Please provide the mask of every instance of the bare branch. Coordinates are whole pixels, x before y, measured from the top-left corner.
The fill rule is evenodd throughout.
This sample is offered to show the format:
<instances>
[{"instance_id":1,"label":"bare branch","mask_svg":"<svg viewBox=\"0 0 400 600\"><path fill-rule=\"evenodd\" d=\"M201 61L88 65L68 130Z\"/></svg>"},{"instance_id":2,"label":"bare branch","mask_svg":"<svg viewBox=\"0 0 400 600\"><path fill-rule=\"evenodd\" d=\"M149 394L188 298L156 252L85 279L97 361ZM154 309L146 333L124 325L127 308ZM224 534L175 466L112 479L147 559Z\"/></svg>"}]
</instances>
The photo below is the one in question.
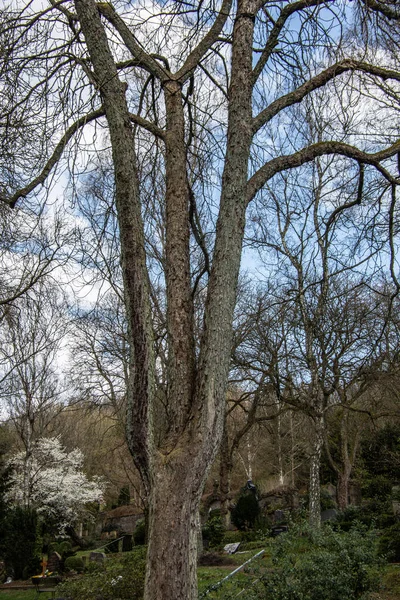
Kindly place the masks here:
<instances>
[{"instance_id":1,"label":"bare branch","mask_svg":"<svg viewBox=\"0 0 400 600\"><path fill-rule=\"evenodd\" d=\"M219 13L211 28L194 50L190 53L181 69L175 74L174 78L178 79L183 84L191 75L194 70L199 64L205 54L218 39L228 17L232 6L232 0L223 0L223 2Z\"/></svg>"},{"instance_id":2,"label":"bare branch","mask_svg":"<svg viewBox=\"0 0 400 600\"><path fill-rule=\"evenodd\" d=\"M157 137L161 139L165 140L165 131L155 125L146 119L138 115L132 113L128 113L132 122L142 127Z\"/></svg>"},{"instance_id":3,"label":"bare branch","mask_svg":"<svg viewBox=\"0 0 400 600\"><path fill-rule=\"evenodd\" d=\"M97 7L99 11L116 29L134 58L139 62L139 64L149 72L160 79L160 81L164 82L173 78L171 72L166 67L162 67L153 57L144 50L126 24L118 14L110 3L97 3Z\"/></svg>"},{"instance_id":4,"label":"bare branch","mask_svg":"<svg viewBox=\"0 0 400 600\"><path fill-rule=\"evenodd\" d=\"M400 72L375 66L371 64L355 61L351 59L347 59L329 67L296 89L272 102L269 106L255 117L253 121L253 132L256 133L261 127L267 123L283 109L301 102L307 95L325 85L336 77L348 71L358 71L379 77L384 80L393 79L400 82Z\"/></svg>"},{"instance_id":5,"label":"bare branch","mask_svg":"<svg viewBox=\"0 0 400 600\"><path fill-rule=\"evenodd\" d=\"M272 29L267 42L258 62L257 63L253 71L254 84L256 82L265 66L278 42L279 36L289 17L295 13L305 8L318 5L325 4L327 0L300 0L298 2L287 4L282 10Z\"/></svg>"},{"instance_id":6,"label":"bare branch","mask_svg":"<svg viewBox=\"0 0 400 600\"><path fill-rule=\"evenodd\" d=\"M400 20L400 13L394 10L388 5L376 0L361 0L364 5L369 9L375 12L377 12L383 15L390 20Z\"/></svg>"},{"instance_id":7,"label":"bare branch","mask_svg":"<svg viewBox=\"0 0 400 600\"><path fill-rule=\"evenodd\" d=\"M250 202L267 181L271 179L274 175L285 170L295 168L310 162L319 156L338 154L375 167L390 183L399 184L399 179L393 176L381 165L381 161L389 158L397 154L400 149L400 140L385 149L374 153L367 153L354 146L344 143L336 141L327 141L311 145L293 154L280 156L271 160L258 170L249 180L247 188L247 202Z\"/></svg>"},{"instance_id":8,"label":"bare branch","mask_svg":"<svg viewBox=\"0 0 400 600\"><path fill-rule=\"evenodd\" d=\"M31 181L28 185L14 193L11 197L0 197L0 200L6 203L12 208L14 208L19 199L25 197L38 186L44 183L50 172L60 159L65 147L76 132L87 124L104 115L104 110L101 108L80 118L69 127L57 145L53 153L47 162L45 166L39 175Z\"/></svg>"}]
</instances>

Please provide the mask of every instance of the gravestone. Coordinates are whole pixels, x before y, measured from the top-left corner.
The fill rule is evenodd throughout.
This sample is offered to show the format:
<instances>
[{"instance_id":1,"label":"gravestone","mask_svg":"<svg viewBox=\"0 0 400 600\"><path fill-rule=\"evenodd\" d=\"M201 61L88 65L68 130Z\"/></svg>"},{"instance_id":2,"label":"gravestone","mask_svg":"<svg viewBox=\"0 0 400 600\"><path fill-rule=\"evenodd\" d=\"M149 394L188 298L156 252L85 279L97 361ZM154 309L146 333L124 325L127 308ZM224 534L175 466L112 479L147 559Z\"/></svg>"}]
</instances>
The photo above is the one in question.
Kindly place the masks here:
<instances>
[{"instance_id":1,"label":"gravestone","mask_svg":"<svg viewBox=\"0 0 400 600\"><path fill-rule=\"evenodd\" d=\"M280 523L285 520L285 512L279 509L274 511L273 519L274 523Z\"/></svg>"},{"instance_id":2,"label":"gravestone","mask_svg":"<svg viewBox=\"0 0 400 600\"><path fill-rule=\"evenodd\" d=\"M236 542L238 543L231 543L224 546L224 551L228 554L233 554L236 552L240 545L240 542Z\"/></svg>"},{"instance_id":3,"label":"gravestone","mask_svg":"<svg viewBox=\"0 0 400 600\"><path fill-rule=\"evenodd\" d=\"M60 554L57 552L53 552L49 557L47 563L47 570L52 573L57 572L59 573L61 570L61 566L62 560Z\"/></svg>"},{"instance_id":4,"label":"gravestone","mask_svg":"<svg viewBox=\"0 0 400 600\"><path fill-rule=\"evenodd\" d=\"M91 552L89 560L93 562L96 562L100 564L103 564L106 558L106 554L102 552Z\"/></svg>"}]
</instances>

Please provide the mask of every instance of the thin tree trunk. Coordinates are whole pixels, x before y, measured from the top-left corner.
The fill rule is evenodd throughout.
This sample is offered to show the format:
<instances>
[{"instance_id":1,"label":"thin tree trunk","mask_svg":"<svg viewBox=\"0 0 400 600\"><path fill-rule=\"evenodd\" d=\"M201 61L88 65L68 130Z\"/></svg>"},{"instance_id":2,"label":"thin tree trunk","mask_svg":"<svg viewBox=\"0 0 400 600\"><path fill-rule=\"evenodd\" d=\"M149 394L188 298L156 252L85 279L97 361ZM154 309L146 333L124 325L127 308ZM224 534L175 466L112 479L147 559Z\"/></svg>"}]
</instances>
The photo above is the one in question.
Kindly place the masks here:
<instances>
[{"instance_id":1,"label":"thin tree trunk","mask_svg":"<svg viewBox=\"0 0 400 600\"><path fill-rule=\"evenodd\" d=\"M290 434L291 448L290 453L291 475L291 484L294 489L295 485L295 446L294 437L293 416L293 412L291 411L289 412L290 426Z\"/></svg>"},{"instance_id":2,"label":"thin tree trunk","mask_svg":"<svg viewBox=\"0 0 400 600\"><path fill-rule=\"evenodd\" d=\"M277 444L278 466L278 472L279 484L284 486L284 480L283 457L282 449L281 428L281 417L278 413L277 420ZM279 411L279 404L278 409Z\"/></svg>"},{"instance_id":3,"label":"thin tree trunk","mask_svg":"<svg viewBox=\"0 0 400 600\"><path fill-rule=\"evenodd\" d=\"M316 419L312 451L310 462L309 487L309 523L312 528L319 528L321 524L320 490L320 467L323 443L323 426L322 419Z\"/></svg>"},{"instance_id":4,"label":"thin tree trunk","mask_svg":"<svg viewBox=\"0 0 400 600\"><path fill-rule=\"evenodd\" d=\"M31 470L32 456L32 437L31 426L28 420L28 431L27 436L25 442L25 454L23 468L23 506L27 509L30 505L30 492L32 469Z\"/></svg>"},{"instance_id":5,"label":"thin tree trunk","mask_svg":"<svg viewBox=\"0 0 400 600\"><path fill-rule=\"evenodd\" d=\"M71 539L75 545L79 546L83 550L88 548L89 544L80 536L72 526L68 526L65 530L67 534Z\"/></svg>"},{"instance_id":6,"label":"thin tree trunk","mask_svg":"<svg viewBox=\"0 0 400 600\"><path fill-rule=\"evenodd\" d=\"M350 474L346 471L338 474L336 496L337 494L337 502L339 510L344 510L348 507L349 501L349 490Z\"/></svg>"},{"instance_id":7,"label":"thin tree trunk","mask_svg":"<svg viewBox=\"0 0 400 600\"><path fill-rule=\"evenodd\" d=\"M229 442L228 435L226 431L226 422L225 424L225 428L222 440L220 454L220 472L219 483L221 507L221 517L225 528L229 528L231 523L231 518L229 507L230 490L232 465L232 456L229 447Z\"/></svg>"}]
</instances>

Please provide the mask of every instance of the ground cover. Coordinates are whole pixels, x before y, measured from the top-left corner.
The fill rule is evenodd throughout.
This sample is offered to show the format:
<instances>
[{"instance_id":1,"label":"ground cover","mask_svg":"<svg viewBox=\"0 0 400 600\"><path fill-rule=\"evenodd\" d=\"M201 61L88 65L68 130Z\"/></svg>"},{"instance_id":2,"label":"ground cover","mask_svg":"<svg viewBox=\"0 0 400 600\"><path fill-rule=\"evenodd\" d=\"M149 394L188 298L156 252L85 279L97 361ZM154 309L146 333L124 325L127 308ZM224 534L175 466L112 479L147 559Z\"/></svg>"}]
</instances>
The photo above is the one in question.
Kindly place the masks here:
<instances>
[{"instance_id":1,"label":"ground cover","mask_svg":"<svg viewBox=\"0 0 400 600\"><path fill-rule=\"evenodd\" d=\"M229 560L229 564L202 566L198 568L199 586L199 600L225 600L229 598L263 599L275 597L265 585L265 578L273 580L282 570L282 562L281 558L276 562L276 548L282 545L281 550L287 553L289 548L282 546L285 538L281 540L264 540L260 541L259 547L237 553L228 557L221 552L215 552L216 557L220 557L223 563ZM362 596L367 600L400 600L400 564L387 564L379 571L380 584L379 588L368 596ZM0 600L36 600L37 595L34 589L21 590L2 588L0 592ZM303 568L301 564L302 558L307 553L308 539L304 536L299 536L291 548L290 554L299 562L300 569ZM265 551L262 556L252 561L222 585L218 585L226 576L257 554L262 547ZM124 561L123 555L113 555L111 561ZM348 534L344 534L343 539L348 544ZM342 542L334 536L333 541L337 544ZM326 574L322 573L317 577L324 579ZM287 577L287 573L282 571L283 578ZM352 600L353 596L349 595L345 597ZM349 545L344 549L349 552ZM341 553L345 550L340 546Z\"/></svg>"}]
</instances>

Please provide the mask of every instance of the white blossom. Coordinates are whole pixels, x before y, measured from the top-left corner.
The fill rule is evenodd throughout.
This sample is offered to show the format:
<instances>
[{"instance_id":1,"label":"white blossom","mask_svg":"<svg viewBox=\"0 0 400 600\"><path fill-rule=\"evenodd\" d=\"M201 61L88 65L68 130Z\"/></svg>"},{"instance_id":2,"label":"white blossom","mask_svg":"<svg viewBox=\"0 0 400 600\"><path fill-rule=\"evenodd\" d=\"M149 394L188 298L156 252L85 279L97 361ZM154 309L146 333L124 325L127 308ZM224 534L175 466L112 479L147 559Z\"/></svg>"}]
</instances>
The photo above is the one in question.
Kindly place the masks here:
<instances>
[{"instance_id":1,"label":"white blossom","mask_svg":"<svg viewBox=\"0 0 400 600\"><path fill-rule=\"evenodd\" d=\"M85 515L85 504L102 501L105 485L104 481L99 477L88 478L82 469L83 461L83 454L78 448L68 452L63 448L59 439L55 438L42 438L37 441L32 450L31 456L27 457L25 452L18 453L9 461L12 468L11 486L8 493L9 499L18 505L24 505L24 499L28 499L28 504L44 516L56 520L61 529L74 524ZM28 477L25 476L28 468ZM26 484L30 489L25 489Z\"/></svg>"}]
</instances>

